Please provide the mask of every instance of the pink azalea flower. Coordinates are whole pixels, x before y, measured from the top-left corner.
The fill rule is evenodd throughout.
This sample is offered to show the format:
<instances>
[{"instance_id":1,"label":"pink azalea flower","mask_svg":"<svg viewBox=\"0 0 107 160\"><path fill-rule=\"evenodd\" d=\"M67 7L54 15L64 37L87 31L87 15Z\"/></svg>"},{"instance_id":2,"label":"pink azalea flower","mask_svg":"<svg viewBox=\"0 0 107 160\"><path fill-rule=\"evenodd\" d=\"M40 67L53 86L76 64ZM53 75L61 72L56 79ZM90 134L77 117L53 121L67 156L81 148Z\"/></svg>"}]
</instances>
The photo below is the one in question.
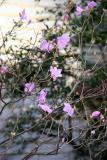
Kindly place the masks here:
<instances>
[{"instance_id":1,"label":"pink azalea flower","mask_svg":"<svg viewBox=\"0 0 107 160\"><path fill-rule=\"evenodd\" d=\"M63 35L57 38L57 44L59 49L61 49L65 48L68 44L70 40L70 38L67 33L63 33L65 34L61 34Z\"/></svg>"},{"instance_id":2,"label":"pink azalea flower","mask_svg":"<svg viewBox=\"0 0 107 160\"><path fill-rule=\"evenodd\" d=\"M39 99L38 97L39 103L40 104L44 104L46 102L46 98L47 92L43 89L42 89L39 94Z\"/></svg>"},{"instance_id":3,"label":"pink azalea flower","mask_svg":"<svg viewBox=\"0 0 107 160\"><path fill-rule=\"evenodd\" d=\"M40 108L46 112L51 113L52 113L53 110L52 110L48 104L44 103L45 104L39 104Z\"/></svg>"},{"instance_id":4,"label":"pink azalea flower","mask_svg":"<svg viewBox=\"0 0 107 160\"><path fill-rule=\"evenodd\" d=\"M65 102L64 105L63 111L67 113L68 115L72 117L74 114L74 110L70 104Z\"/></svg>"},{"instance_id":5,"label":"pink azalea flower","mask_svg":"<svg viewBox=\"0 0 107 160\"><path fill-rule=\"evenodd\" d=\"M62 77L62 73L61 75L62 69L57 69L57 67L53 67L51 66L50 70L51 74L51 78L52 77L54 81L59 77Z\"/></svg>"},{"instance_id":6,"label":"pink azalea flower","mask_svg":"<svg viewBox=\"0 0 107 160\"><path fill-rule=\"evenodd\" d=\"M89 1L88 0L87 5L85 9L88 11L89 11L97 6L97 3L93 1Z\"/></svg>"},{"instance_id":7,"label":"pink azalea flower","mask_svg":"<svg viewBox=\"0 0 107 160\"><path fill-rule=\"evenodd\" d=\"M77 16L81 16L81 14L82 14L84 10L81 5L78 5L76 8L76 14Z\"/></svg>"},{"instance_id":8,"label":"pink azalea flower","mask_svg":"<svg viewBox=\"0 0 107 160\"><path fill-rule=\"evenodd\" d=\"M7 73L8 71L8 66L6 65L4 65L0 67L0 73L3 74Z\"/></svg>"},{"instance_id":9,"label":"pink azalea flower","mask_svg":"<svg viewBox=\"0 0 107 160\"><path fill-rule=\"evenodd\" d=\"M19 14L20 18L21 21L25 21L30 22L31 21L27 15L26 11L25 10L24 8Z\"/></svg>"},{"instance_id":10,"label":"pink azalea flower","mask_svg":"<svg viewBox=\"0 0 107 160\"><path fill-rule=\"evenodd\" d=\"M53 50L54 46L52 43L53 42L48 42L47 40L43 40L41 43L40 48L42 51L51 52Z\"/></svg>"},{"instance_id":11,"label":"pink azalea flower","mask_svg":"<svg viewBox=\"0 0 107 160\"><path fill-rule=\"evenodd\" d=\"M93 111L91 115L92 117L93 118L98 118L100 116L101 112L99 111L94 111L94 113Z\"/></svg>"},{"instance_id":12,"label":"pink azalea flower","mask_svg":"<svg viewBox=\"0 0 107 160\"><path fill-rule=\"evenodd\" d=\"M31 83L26 83L24 87L24 92L26 93L30 93L34 91L35 87L35 83L33 82L29 82Z\"/></svg>"}]
</instances>

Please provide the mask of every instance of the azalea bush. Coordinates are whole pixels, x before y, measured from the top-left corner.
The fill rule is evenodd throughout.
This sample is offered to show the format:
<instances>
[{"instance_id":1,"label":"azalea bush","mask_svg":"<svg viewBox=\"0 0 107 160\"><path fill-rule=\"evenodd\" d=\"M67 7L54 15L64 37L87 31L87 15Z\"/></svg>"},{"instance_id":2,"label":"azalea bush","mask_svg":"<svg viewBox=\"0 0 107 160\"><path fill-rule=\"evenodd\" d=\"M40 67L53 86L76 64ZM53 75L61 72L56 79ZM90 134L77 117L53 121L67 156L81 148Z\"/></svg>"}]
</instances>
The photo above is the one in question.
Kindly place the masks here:
<instances>
[{"instance_id":1,"label":"azalea bush","mask_svg":"<svg viewBox=\"0 0 107 160\"><path fill-rule=\"evenodd\" d=\"M0 77L0 97L2 104L0 114L2 115L6 108L11 106L15 103L22 101L29 97L35 102L34 107L23 113L23 109L18 119L13 115L10 119L7 125L8 127L8 138L2 141L1 144L4 144L12 139L15 139L26 132L38 130L37 132L58 137L58 144L56 150L56 154L61 146L65 142L72 144L77 150L86 152L90 157L90 159L101 159L107 156L106 151L107 136L106 135L106 95L107 89L106 85L107 71L107 67L105 62L101 65L94 64L91 68L87 68L87 62L83 55L84 50L83 49L87 43L90 45L89 50L94 45L102 44L105 48L106 42L106 31L101 26L105 24L106 18L106 9L107 5L105 1L85 1L73 5L73 9L67 10L62 19L64 20L60 25L57 21L53 27L54 28L48 28L44 33L37 46L31 43L21 45L21 47L13 51L11 47L6 50L6 42L10 39L17 39L17 28L21 28L25 23L28 25L33 22L28 16L25 10L19 13L20 20L18 22L14 22L14 26L11 31L7 33L4 37L3 43L1 44L0 49L4 49L5 53L1 56ZM66 63L72 65L71 61L67 61L66 59L75 61L76 63L81 62L79 67L76 68L68 67ZM70 85L67 85L67 77L74 77L74 81L70 82ZM2 58L7 55L12 55L5 62ZM78 130L79 136L74 138L73 132ZM80 124L76 126L74 124L75 120L80 120ZM36 113L41 116L32 117ZM68 127L64 126L66 121L68 122ZM73 71L78 70L78 72L74 73ZM6 98L10 98L8 102ZM98 104L97 101L101 101ZM31 118L27 118L28 115Z\"/></svg>"}]
</instances>

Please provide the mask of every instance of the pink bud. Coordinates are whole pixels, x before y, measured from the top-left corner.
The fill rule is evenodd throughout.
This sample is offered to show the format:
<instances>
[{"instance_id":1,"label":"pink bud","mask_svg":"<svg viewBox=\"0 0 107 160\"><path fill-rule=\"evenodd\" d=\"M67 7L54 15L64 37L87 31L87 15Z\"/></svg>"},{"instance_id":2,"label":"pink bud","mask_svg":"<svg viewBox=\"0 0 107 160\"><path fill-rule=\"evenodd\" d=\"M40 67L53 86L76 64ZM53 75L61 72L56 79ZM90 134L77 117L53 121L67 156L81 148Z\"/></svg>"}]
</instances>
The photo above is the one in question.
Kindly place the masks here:
<instances>
[{"instance_id":1,"label":"pink bud","mask_svg":"<svg viewBox=\"0 0 107 160\"><path fill-rule=\"evenodd\" d=\"M65 13L64 16L64 21L69 21L70 19L70 17L68 13Z\"/></svg>"},{"instance_id":2,"label":"pink bud","mask_svg":"<svg viewBox=\"0 0 107 160\"><path fill-rule=\"evenodd\" d=\"M92 112L92 116L91 114L92 118L96 118L100 117L101 112L99 111L96 111Z\"/></svg>"}]
</instances>

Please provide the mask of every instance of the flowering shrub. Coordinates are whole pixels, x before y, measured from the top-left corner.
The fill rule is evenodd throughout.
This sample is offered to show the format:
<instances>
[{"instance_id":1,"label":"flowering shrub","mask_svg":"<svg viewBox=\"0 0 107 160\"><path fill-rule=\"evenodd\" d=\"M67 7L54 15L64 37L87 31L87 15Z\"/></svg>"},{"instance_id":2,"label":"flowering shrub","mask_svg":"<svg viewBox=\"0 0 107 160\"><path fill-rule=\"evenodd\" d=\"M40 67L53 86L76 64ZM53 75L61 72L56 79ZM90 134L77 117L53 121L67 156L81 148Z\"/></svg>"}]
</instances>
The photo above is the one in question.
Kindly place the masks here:
<instances>
[{"instance_id":1,"label":"flowering shrub","mask_svg":"<svg viewBox=\"0 0 107 160\"><path fill-rule=\"evenodd\" d=\"M41 123L44 125L45 122L49 123L46 128L53 128L52 129L56 127L59 132L57 135L60 138L59 143L62 143L67 141L75 146L79 149L80 148L88 153L92 159L93 157L98 159L99 155L102 158L105 153L106 147L103 148L102 145L107 138L106 133L106 97L107 89L106 85L107 73L107 67L105 61L103 65L100 66L96 64L90 68L87 69L87 62L83 54L83 49L88 42L90 45L89 49L95 44L106 45L106 31L101 29L101 25L105 23L105 18L106 18L104 9L106 9L107 5L103 1L99 2L95 1L89 1L78 4L76 4L73 11L70 13L65 12L64 18L63 25L58 28L57 21L54 27L49 29L45 31L44 36L39 42L38 47L33 44L23 45L16 50L13 55L10 47L5 54L8 53L12 56L12 64L9 60L5 62L1 61L0 72L0 81L1 101L3 104L0 113L2 115L8 105L15 103L27 97L34 97L35 101L35 109L30 110L30 112L36 113L36 108L42 117L33 119L30 128L23 128L23 123L28 122L28 117L25 122L24 116L20 121L22 122L19 124L22 130L16 130L12 138L16 138L18 135L22 134L27 131L34 129L35 125L40 133L41 129L37 125ZM14 24L13 30L5 35L4 39L8 40L10 38L14 38L15 30L22 27L24 22L31 23L31 21L24 9L19 15L20 20ZM72 125L74 121L79 119L85 122L85 126L81 127L78 126L80 132L78 137L73 139L72 134L76 127ZM72 61L69 60L72 59L76 61L76 63L81 60L81 69L74 74L73 71L78 69L78 64L76 69L71 67ZM66 76L72 76L72 73L76 80L68 86L66 84ZM65 119L68 119L68 123L69 125L67 129L64 125ZM8 102L5 101L5 97L11 97L12 99ZM103 101L96 106L95 103L98 99ZM2 49L6 45L4 40L3 43L0 47ZM78 48L80 50L80 54L78 56L77 52ZM4 95L2 95L2 91L4 89L6 90ZM66 63L70 64L70 70L67 66ZM15 120L11 123L13 123L15 126ZM52 127L54 122L56 126ZM43 128L41 132L45 132ZM76 55L73 51L76 50ZM9 140L11 139L11 133L10 135ZM79 72L81 74L75 74ZM11 120L10 120L8 125L10 124ZM59 130L59 126L62 128ZM0 143L6 143L4 141ZM73 53L71 55L71 50ZM79 144L76 142L79 141ZM69 59L68 61L65 59ZM95 68L97 65L97 69Z\"/></svg>"}]
</instances>

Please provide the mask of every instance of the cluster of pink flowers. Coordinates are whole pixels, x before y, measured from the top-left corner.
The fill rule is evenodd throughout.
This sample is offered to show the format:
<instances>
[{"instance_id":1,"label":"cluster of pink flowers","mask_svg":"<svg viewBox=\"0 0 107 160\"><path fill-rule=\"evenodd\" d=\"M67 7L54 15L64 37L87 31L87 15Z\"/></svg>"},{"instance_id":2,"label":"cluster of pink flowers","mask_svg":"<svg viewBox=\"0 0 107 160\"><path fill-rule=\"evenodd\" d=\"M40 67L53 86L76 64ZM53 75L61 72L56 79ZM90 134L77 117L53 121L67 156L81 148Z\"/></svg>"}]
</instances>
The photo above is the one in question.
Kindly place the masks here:
<instances>
[{"instance_id":1,"label":"cluster of pink flowers","mask_svg":"<svg viewBox=\"0 0 107 160\"><path fill-rule=\"evenodd\" d=\"M52 113L53 110L52 110L50 106L46 101L46 99L47 93L45 89L42 89L39 94L38 101L39 101L39 105L41 108L43 110L48 113ZM61 69L57 69L57 67L52 67L52 65L50 69L51 75L51 77L54 79L52 80L56 80L58 77L62 77L61 71L63 70ZM27 93L31 94L35 89L35 83L33 82L28 82L30 83L25 83L24 88L24 92Z\"/></svg>"},{"instance_id":2,"label":"cluster of pink flowers","mask_svg":"<svg viewBox=\"0 0 107 160\"><path fill-rule=\"evenodd\" d=\"M44 111L50 114L51 112L52 114L53 110L51 107L46 101L47 91L46 93L45 89L42 89L39 94L38 100L39 104L39 107ZM67 115L68 115L72 117L74 114L74 110L70 104L68 103L64 103L64 106L63 111L67 113Z\"/></svg>"},{"instance_id":3,"label":"cluster of pink flowers","mask_svg":"<svg viewBox=\"0 0 107 160\"><path fill-rule=\"evenodd\" d=\"M44 39L41 43L40 45L40 49L43 51L50 53L57 45L58 49L62 49L66 48L66 47L70 41L70 38L68 34L67 33L63 33L60 37L59 35L56 39L53 39L53 41L49 41ZM45 89L42 89L39 94L38 98L39 106L42 110L50 114L51 112L52 114L53 110L51 106L47 103L46 99L47 93ZM88 1L86 6L84 8L80 5L77 5L76 10L76 14L77 16L81 16L81 14L85 11L89 11L89 12L97 6L97 3L93 1ZM58 69L57 67L52 67L51 65L50 70L51 78L55 81L58 79L56 78L62 77L62 73L61 75L62 69ZM74 109L71 105L70 103L65 102L64 104L63 111L68 115L71 117L73 117L74 113ZM24 88L24 92L27 93L31 94L35 89L35 87L36 87L34 82L28 82L30 83L25 83ZM25 21L30 22L30 20L26 13L25 8L23 11L19 13L20 19L21 21ZM8 66L6 65L4 65L0 67L0 73L3 74L7 73L8 71ZM93 111L91 115L92 118L99 118L101 116L101 112L99 111ZM64 16L64 20L67 21L69 20L70 16L66 13Z\"/></svg>"},{"instance_id":4,"label":"cluster of pink flowers","mask_svg":"<svg viewBox=\"0 0 107 160\"><path fill-rule=\"evenodd\" d=\"M8 71L9 70L7 65L2 65L0 68L0 73L2 74L6 74Z\"/></svg>"},{"instance_id":5,"label":"cluster of pink flowers","mask_svg":"<svg viewBox=\"0 0 107 160\"><path fill-rule=\"evenodd\" d=\"M43 40L40 45L40 48L41 50L49 53L50 52L54 49L56 44L57 44L57 45L59 49L63 49L66 48L66 47L68 44L70 40L70 38L68 34L67 33L63 33L62 35L56 38L56 43L55 45L55 40L54 40L50 42L46 40Z\"/></svg>"},{"instance_id":6,"label":"cluster of pink flowers","mask_svg":"<svg viewBox=\"0 0 107 160\"><path fill-rule=\"evenodd\" d=\"M76 14L77 16L81 16L81 15L84 11L88 11L89 12L94 9L97 5L98 4L94 1L88 1L86 6L84 8L80 5L77 5L76 10Z\"/></svg>"},{"instance_id":7,"label":"cluster of pink flowers","mask_svg":"<svg viewBox=\"0 0 107 160\"><path fill-rule=\"evenodd\" d=\"M53 110L51 106L46 102L46 99L47 93L45 89L42 89L39 93L38 99L39 105L40 108L44 111L50 114L51 112L52 114ZM67 104L65 101L63 111L66 113L68 113L66 114L72 117L74 114L74 110L72 106L68 103ZM24 87L24 92L27 93L32 93L35 89L35 83L33 82L29 82L31 83L26 83Z\"/></svg>"},{"instance_id":8,"label":"cluster of pink flowers","mask_svg":"<svg viewBox=\"0 0 107 160\"><path fill-rule=\"evenodd\" d=\"M70 41L70 38L68 34L67 33L63 33L62 35L57 37L56 40L51 41L44 40L41 42L40 49L43 51L48 52L48 53L52 51L57 45L58 49L63 49L67 46ZM53 111L52 107L48 104L46 99L47 93L48 92L44 89L42 89L39 94L38 98L39 106L42 110L50 114L50 113L54 112ZM88 1L87 4L88 5L84 8L80 5L79 4L76 9L76 13L79 17L84 11L90 11L97 6L97 3L93 1ZM51 66L50 68L50 72L51 78L55 81L60 77L62 77L62 69L59 69L56 67ZM65 112L68 116L73 117L74 115L75 110L74 109L70 103L64 102L63 112ZM30 94L35 91L36 86L34 82L24 83L24 92ZM23 11L19 13L21 22L22 21L26 21L29 22L30 20L27 15L24 8L24 10ZM104 118L101 113L100 111L95 111L91 113L91 118L95 119L98 118L102 118L104 121ZM9 69L7 65L2 65L0 68L0 72L1 74L5 74L8 73ZM66 14L64 18L67 20L69 19L69 15Z\"/></svg>"},{"instance_id":9,"label":"cluster of pink flowers","mask_svg":"<svg viewBox=\"0 0 107 160\"><path fill-rule=\"evenodd\" d=\"M51 112L52 114L53 110L50 105L46 102L46 99L47 93L45 89L42 89L39 94L38 98L39 106L42 110L50 114ZM74 114L74 109L70 104L70 103L65 102L64 105L63 111L68 114L71 118ZM63 70L59 69L58 69L55 67L52 68L52 66L50 70L51 72L51 77L55 80L59 77L63 76L61 74L61 72ZM32 93L35 89L35 83L33 82L29 82L31 83L26 83L24 86L24 92L27 93ZM94 111L93 113L92 111L91 117L94 118L99 118L101 116L101 112L99 111ZM2 66L0 69L1 74L2 73L6 73L8 71L6 66Z\"/></svg>"}]
</instances>

